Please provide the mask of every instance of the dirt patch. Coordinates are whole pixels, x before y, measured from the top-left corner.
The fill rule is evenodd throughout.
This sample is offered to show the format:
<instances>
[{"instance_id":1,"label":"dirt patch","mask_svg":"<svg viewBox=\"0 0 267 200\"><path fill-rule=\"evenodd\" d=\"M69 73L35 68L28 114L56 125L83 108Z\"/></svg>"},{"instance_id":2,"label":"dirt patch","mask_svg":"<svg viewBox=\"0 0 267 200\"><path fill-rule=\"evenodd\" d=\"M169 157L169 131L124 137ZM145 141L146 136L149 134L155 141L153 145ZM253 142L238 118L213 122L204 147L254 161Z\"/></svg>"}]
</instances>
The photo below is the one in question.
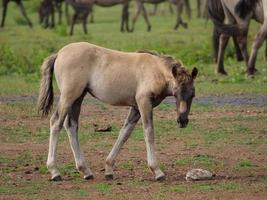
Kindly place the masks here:
<instances>
[{"instance_id":1,"label":"dirt patch","mask_svg":"<svg viewBox=\"0 0 267 200\"><path fill-rule=\"evenodd\" d=\"M219 106L223 106L227 105L234 106L246 106L244 105L251 106L263 106L267 105L267 96L261 95L242 95L228 96L230 95L224 96L218 96L211 95L207 96L200 96L195 98L193 102L200 104L205 104ZM32 102L32 103L37 101L37 96L0 96L0 103L7 103L28 102ZM171 97L167 97L164 101L166 103L171 103L171 104L175 103L175 99ZM88 95L85 99L86 102L94 102L98 100L96 100ZM58 100L58 97L54 98Z\"/></svg>"},{"instance_id":2,"label":"dirt patch","mask_svg":"<svg viewBox=\"0 0 267 200\"><path fill-rule=\"evenodd\" d=\"M104 180L104 164L107 156L117 138L118 132L129 109L101 104L92 99L87 99L81 110L79 137L86 159L95 175L95 179L91 181L84 181L81 175L76 171L73 157L66 134L61 132L57 156L58 162L63 178L63 182L58 184L49 182L50 176L46 169L46 162L49 132L49 118L41 118L35 113L33 104L26 104L8 103L1 107L0 114L0 133L1 137L0 148L0 168L2 172L0 176L0 199L122 199L256 199L264 199L267 193L266 174L267 153L266 149L267 145L266 136L267 113L260 106L247 108L237 107L216 107L210 110L193 110L190 116L190 126L186 129L177 129L175 109L164 107L157 109L154 113L157 155L162 168L167 176L167 180L163 183L154 182L154 176L147 167L146 152L143 136L142 126L139 122L131 137L122 150L115 165L115 180L110 182ZM215 180L188 183L184 180L187 170L198 167L208 169L216 174ZM103 125L109 124L113 127L110 133L94 133L94 124Z\"/></svg>"}]
</instances>

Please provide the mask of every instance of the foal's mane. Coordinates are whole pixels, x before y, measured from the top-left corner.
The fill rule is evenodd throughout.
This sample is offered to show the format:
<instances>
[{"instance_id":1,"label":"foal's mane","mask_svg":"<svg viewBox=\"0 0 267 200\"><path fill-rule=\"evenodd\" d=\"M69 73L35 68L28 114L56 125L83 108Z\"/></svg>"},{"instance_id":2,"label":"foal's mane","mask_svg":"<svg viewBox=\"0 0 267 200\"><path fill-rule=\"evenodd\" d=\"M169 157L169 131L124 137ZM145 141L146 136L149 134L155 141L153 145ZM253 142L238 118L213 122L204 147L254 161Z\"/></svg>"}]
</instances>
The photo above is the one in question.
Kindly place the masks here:
<instances>
[{"instance_id":1,"label":"foal's mane","mask_svg":"<svg viewBox=\"0 0 267 200\"><path fill-rule=\"evenodd\" d=\"M136 52L139 53L147 53L158 57L162 59L163 59L166 64L170 69L171 71L174 66L178 67L177 68L178 78L178 82L181 84L186 84L192 82L192 77L189 71L185 68L183 66L182 62L180 60L176 60L173 56L162 54L155 51L140 50Z\"/></svg>"},{"instance_id":2,"label":"foal's mane","mask_svg":"<svg viewBox=\"0 0 267 200\"><path fill-rule=\"evenodd\" d=\"M167 65L171 67L172 65L176 64L180 66L182 66L182 65L181 61L176 60L173 56L169 55L167 55L154 51L140 50L136 52L139 53L145 53L153 55L158 57L164 60Z\"/></svg>"}]
</instances>

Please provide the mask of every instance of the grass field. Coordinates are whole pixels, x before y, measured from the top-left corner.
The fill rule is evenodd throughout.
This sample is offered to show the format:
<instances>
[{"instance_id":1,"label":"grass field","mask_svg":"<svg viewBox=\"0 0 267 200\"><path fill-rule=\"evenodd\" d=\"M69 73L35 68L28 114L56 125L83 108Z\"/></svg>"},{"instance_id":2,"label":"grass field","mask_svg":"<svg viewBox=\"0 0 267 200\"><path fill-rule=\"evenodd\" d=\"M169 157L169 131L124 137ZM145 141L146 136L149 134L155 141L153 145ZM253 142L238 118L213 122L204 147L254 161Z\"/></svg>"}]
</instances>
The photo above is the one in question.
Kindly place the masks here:
<instances>
[{"instance_id":1,"label":"grass field","mask_svg":"<svg viewBox=\"0 0 267 200\"><path fill-rule=\"evenodd\" d=\"M82 148L95 176L94 181L84 181L76 169L65 131L61 132L58 153L58 162L64 181L60 183L48 182L50 176L46 168L46 161L49 133L49 119L40 118L36 113L35 104L31 102L0 102L0 199L148 199L266 199L267 193L267 108L263 106L218 106L194 103L189 126L182 130L177 128L175 106L164 103L155 110L155 125L157 154L163 170L167 175L167 180L162 183L155 182L146 164L146 155L142 127L140 123L123 149L116 164L114 181L109 182L104 179L104 161L117 137L120 128L127 113L127 108L112 107L89 99L83 104L79 135ZM69 28L64 24L53 29L44 29L38 25L37 10L39 0L24 1L29 15L35 27L31 30L26 26L15 4L10 4L5 28L0 30L0 96L34 96L38 95L39 79L39 68L44 58L70 42L85 41L109 48L125 51L152 50L172 55L182 60L188 69L198 66L200 75L196 81L196 96L218 95L267 95L267 71L263 47L259 52L257 63L259 74L253 79L247 80L244 73L245 63L235 61L233 44L228 47L225 60L225 66L229 76L221 76L214 73L215 66L212 62L211 43L212 23L195 17L190 21L188 30L181 29L174 31L175 16L168 13L167 5L160 8L165 10L165 14L151 17L152 32L147 33L145 24L142 18L137 22L134 33L119 33L121 8L117 7L107 9L95 8L95 24L88 24L89 34L84 35L80 24L75 26L75 36L68 36ZM216 179L209 181L187 183L184 178L187 171L193 168L205 168L216 174ZM93 124L103 125L112 124L112 133L95 133ZM253 21L249 35L250 47L254 36L260 26ZM135 10L133 4L131 11Z\"/></svg>"}]
</instances>

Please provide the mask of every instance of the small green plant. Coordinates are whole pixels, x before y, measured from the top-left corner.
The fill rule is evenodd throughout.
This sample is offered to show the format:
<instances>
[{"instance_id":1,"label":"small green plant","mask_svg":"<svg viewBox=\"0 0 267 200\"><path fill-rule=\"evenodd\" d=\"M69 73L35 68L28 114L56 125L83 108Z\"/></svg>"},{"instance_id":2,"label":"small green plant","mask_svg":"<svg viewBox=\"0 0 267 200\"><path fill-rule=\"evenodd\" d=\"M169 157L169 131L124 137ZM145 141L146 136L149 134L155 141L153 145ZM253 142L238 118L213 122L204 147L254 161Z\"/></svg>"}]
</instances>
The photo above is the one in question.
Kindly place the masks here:
<instances>
[{"instance_id":1,"label":"small green plant","mask_svg":"<svg viewBox=\"0 0 267 200\"><path fill-rule=\"evenodd\" d=\"M96 191L101 193L105 193L109 192L112 188L111 185L110 185L106 183L100 183L98 184L97 184L93 186Z\"/></svg>"}]
</instances>

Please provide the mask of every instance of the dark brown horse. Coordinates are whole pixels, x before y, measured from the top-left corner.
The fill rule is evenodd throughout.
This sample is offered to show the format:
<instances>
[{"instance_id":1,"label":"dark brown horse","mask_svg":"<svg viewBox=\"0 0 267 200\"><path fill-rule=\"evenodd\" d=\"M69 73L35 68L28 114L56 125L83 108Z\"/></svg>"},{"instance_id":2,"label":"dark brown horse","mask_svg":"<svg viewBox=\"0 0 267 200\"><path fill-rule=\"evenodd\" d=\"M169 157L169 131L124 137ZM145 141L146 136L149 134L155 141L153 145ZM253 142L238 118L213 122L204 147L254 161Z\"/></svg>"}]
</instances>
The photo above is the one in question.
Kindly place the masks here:
<instances>
[{"instance_id":1,"label":"dark brown horse","mask_svg":"<svg viewBox=\"0 0 267 200\"><path fill-rule=\"evenodd\" d=\"M84 32L87 33L87 29L86 27L88 15L92 14L94 4L95 5L103 7L111 7L117 5L122 5L122 9L121 24L121 32L127 31L128 32L130 31L129 26L129 6L130 0L85 0L81 1L77 0L66 0L66 2L72 6L74 10L74 13L72 21L70 34L72 35L73 33L73 28L75 23L79 17L81 18L83 22Z\"/></svg>"},{"instance_id":2,"label":"dark brown horse","mask_svg":"<svg viewBox=\"0 0 267 200\"><path fill-rule=\"evenodd\" d=\"M140 14L143 14L143 16L146 22L147 26L147 31L150 31L151 29L151 25L149 21L146 9L144 5L144 4L148 4L157 5L164 2L169 1L167 0L136 0L137 2L137 11L133 19L132 23L132 27L131 31L134 31L135 24ZM174 27L175 31L176 30L178 29L180 25L185 28L187 28L187 23L184 22L182 18L182 13L184 5L184 0L171 0L171 3L175 5L176 7L177 16L176 23Z\"/></svg>"},{"instance_id":3,"label":"dark brown horse","mask_svg":"<svg viewBox=\"0 0 267 200\"><path fill-rule=\"evenodd\" d=\"M2 0L3 13L2 16L1 27L4 27L6 15L7 13L8 4L11 2L15 2L19 7L21 11L22 14L26 20L29 26L32 27L32 23L28 17L25 10L24 6L22 2L22 0Z\"/></svg>"},{"instance_id":4,"label":"dark brown horse","mask_svg":"<svg viewBox=\"0 0 267 200\"><path fill-rule=\"evenodd\" d=\"M227 74L224 68L223 62L224 56L224 52L228 42L230 36L235 36L243 57L246 63L247 67L247 75L250 76L254 74L256 70L255 67L256 58L258 50L267 37L267 4L265 1L259 0L209 0L209 13L220 35L218 57L218 62L217 72L223 74ZM253 45L252 51L250 57L247 50L247 38L250 21L253 18L257 21L263 24L261 29L257 35ZM225 24L223 20L220 19L220 14L219 16L217 6L222 6L224 14L228 20L228 24ZM267 56L267 50L266 53Z\"/></svg>"}]
</instances>

